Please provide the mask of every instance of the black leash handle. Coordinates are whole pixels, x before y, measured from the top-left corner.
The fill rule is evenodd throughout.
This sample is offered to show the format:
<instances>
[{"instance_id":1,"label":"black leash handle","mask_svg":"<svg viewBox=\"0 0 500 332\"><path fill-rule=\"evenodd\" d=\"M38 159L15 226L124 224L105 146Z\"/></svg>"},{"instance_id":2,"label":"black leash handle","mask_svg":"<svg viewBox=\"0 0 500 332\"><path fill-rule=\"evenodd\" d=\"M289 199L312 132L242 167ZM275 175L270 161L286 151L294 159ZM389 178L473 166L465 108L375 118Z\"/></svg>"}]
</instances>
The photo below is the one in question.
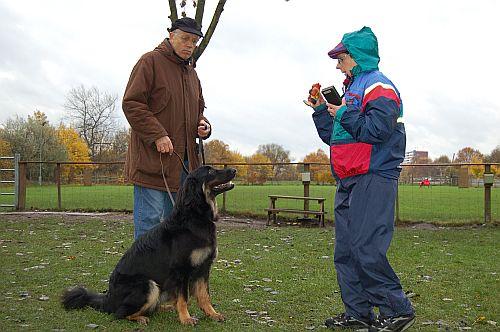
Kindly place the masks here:
<instances>
[{"instance_id":1,"label":"black leash handle","mask_svg":"<svg viewBox=\"0 0 500 332\"><path fill-rule=\"evenodd\" d=\"M201 137L198 137L199 141L198 147L199 149L199 154L201 155L202 159L202 165L204 165L206 164L205 159L204 150L203 141Z\"/></svg>"}]
</instances>

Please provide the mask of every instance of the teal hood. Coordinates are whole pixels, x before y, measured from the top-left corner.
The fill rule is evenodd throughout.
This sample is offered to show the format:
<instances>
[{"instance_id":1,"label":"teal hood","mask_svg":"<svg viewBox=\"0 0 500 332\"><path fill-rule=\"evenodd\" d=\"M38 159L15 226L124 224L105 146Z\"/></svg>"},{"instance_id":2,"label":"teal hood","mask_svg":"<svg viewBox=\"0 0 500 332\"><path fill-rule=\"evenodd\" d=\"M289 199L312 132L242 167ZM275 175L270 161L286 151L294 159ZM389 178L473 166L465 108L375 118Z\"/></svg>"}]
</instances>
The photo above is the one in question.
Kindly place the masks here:
<instances>
[{"instance_id":1,"label":"teal hood","mask_svg":"<svg viewBox=\"0 0 500 332\"><path fill-rule=\"evenodd\" d=\"M370 28L365 26L361 30L343 34L342 43L356 62L357 66L353 68L352 73L355 75L361 72L378 70L378 65L380 60L378 52L378 42L376 37Z\"/></svg>"}]
</instances>

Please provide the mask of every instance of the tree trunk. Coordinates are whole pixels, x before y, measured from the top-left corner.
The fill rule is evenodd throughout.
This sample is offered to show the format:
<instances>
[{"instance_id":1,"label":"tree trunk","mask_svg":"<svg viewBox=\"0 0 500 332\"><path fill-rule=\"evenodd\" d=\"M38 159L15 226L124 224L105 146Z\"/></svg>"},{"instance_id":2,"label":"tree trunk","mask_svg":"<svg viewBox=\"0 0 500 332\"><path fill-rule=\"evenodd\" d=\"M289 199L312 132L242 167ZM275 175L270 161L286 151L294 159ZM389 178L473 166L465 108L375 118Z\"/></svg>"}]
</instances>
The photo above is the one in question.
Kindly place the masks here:
<instances>
[{"instance_id":1,"label":"tree trunk","mask_svg":"<svg viewBox=\"0 0 500 332\"><path fill-rule=\"evenodd\" d=\"M201 43L196 49L193 55L193 57L195 61L196 62L202 54L206 48L215 30L219 20L221 14L222 14L226 0L219 0L218 4L215 11L208 29L205 34L203 39Z\"/></svg>"},{"instance_id":2,"label":"tree trunk","mask_svg":"<svg viewBox=\"0 0 500 332\"><path fill-rule=\"evenodd\" d=\"M169 17L172 23L178 19L177 8L176 0L169 0L170 14L170 16Z\"/></svg>"}]
</instances>

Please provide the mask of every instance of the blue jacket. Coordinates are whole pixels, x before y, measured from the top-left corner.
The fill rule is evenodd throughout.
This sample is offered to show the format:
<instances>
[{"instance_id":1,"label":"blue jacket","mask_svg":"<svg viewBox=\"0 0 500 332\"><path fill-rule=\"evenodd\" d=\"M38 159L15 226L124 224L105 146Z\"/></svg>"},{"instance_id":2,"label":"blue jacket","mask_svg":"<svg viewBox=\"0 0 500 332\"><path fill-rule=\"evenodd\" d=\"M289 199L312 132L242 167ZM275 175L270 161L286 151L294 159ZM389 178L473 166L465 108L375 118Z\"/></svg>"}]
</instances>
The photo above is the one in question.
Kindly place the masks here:
<instances>
[{"instance_id":1,"label":"blue jacket","mask_svg":"<svg viewBox=\"0 0 500 332\"><path fill-rule=\"evenodd\" d=\"M361 174L375 173L387 178L397 179L401 169L400 165L404 159L406 139L404 125L401 120L403 107L399 92L391 81L378 70L378 48L375 37L369 28L365 27L360 31L345 35L342 41L358 65L352 69L353 77L347 88L345 95L346 104L337 111L335 119L328 113L324 104L316 108L313 114L313 119L319 135L324 142L330 146L330 158L333 174L336 178L341 179ZM371 34L374 39L370 43L366 43L367 37ZM354 34L363 32L362 39L364 44L360 44L361 37ZM359 46L369 45L366 50Z\"/></svg>"}]
</instances>

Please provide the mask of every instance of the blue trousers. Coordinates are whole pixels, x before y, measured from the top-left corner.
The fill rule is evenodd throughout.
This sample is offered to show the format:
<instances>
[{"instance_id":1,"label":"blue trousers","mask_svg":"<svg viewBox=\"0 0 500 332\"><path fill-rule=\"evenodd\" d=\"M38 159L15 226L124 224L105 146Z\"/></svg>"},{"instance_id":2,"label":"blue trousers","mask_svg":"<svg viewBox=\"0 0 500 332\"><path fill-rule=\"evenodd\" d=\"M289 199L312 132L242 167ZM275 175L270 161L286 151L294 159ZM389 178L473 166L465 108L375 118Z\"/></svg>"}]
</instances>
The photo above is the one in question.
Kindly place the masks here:
<instances>
[{"instance_id":1,"label":"blue trousers","mask_svg":"<svg viewBox=\"0 0 500 332\"><path fill-rule=\"evenodd\" d=\"M173 205L167 192L148 188L137 185L134 185L134 240L154 227L170 215L173 209ZM175 201L176 193L172 191L172 195Z\"/></svg>"},{"instance_id":2,"label":"blue trousers","mask_svg":"<svg viewBox=\"0 0 500 332\"><path fill-rule=\"evenodd\" d=\"M393 236L394 226L394 212L397 189L397 180L385 178L374 174L363 174L338 181L334 205L335 223L335 244L334 261L343 302L348 315L356 318L369 319L374 319L373 307L378 307L380 315L390 317L413 314L414 310L409 300L404 294L399 279L390 265L386 255Z\"/></svg>"},{"instance_id":3,"label":"blue trousers","mask_svg":"<svg viewBox=\"0 0 500 332\"><path fill-rule=\"evenodd\" d=\"M167 192L148 188L137 185L134 185L134 207L133 212L134 218L134 240L154 227L167 218L173 212L173 205ZM181 186L187 176L185 172L181 172ZM171 192L174 202L176 198L176 192ZM189 167L188 161L185 159L184 164Z\"/></svg>"}]
</instances>

